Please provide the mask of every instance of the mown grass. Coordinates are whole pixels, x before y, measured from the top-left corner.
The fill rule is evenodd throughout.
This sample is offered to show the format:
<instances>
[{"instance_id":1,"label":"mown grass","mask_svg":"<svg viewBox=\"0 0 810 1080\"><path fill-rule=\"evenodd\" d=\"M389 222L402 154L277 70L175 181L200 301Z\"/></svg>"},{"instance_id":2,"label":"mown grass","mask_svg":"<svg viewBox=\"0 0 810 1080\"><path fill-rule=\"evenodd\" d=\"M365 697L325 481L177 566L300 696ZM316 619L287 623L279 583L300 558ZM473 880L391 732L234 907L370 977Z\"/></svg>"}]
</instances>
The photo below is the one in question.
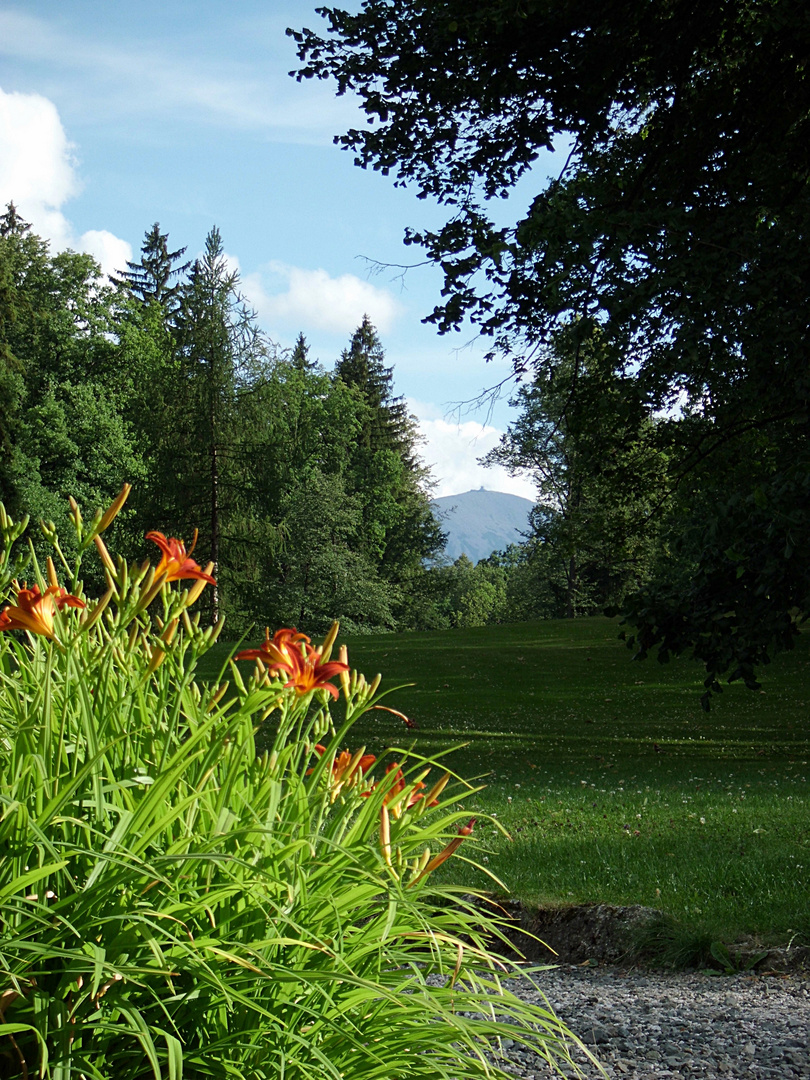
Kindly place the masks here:
<instances>
[{"instance_id":1,"label":"mown grass","mask_svg":"<svg viewBox=\"0 0 810 1080\"><path fill-rule=\"evenodd\" d=\"M733 941L752 934L767 942L810 941L810 733L807 704L810 699L810 654L807 638L766 670L761 693L733 684L714 702L710 715L701 711L702 670L688 661L633 663L612 621L596 618L572 622L554 621L491 628L347 639L351 663L370 676L381 670L386 687L409 682L386 700L415 720L418 730L409 734L395 717L379 711L355 734L373 751L412 744L424 755L446 754L449 765L465 777L479 776L487 786L469 802L477 813L493 815L510 836L482 821L476 857L529 904L636 903L657 907L699 936ZM479 871L454 860L455 878L487 887Z\"/></svg>"}]
</instances>

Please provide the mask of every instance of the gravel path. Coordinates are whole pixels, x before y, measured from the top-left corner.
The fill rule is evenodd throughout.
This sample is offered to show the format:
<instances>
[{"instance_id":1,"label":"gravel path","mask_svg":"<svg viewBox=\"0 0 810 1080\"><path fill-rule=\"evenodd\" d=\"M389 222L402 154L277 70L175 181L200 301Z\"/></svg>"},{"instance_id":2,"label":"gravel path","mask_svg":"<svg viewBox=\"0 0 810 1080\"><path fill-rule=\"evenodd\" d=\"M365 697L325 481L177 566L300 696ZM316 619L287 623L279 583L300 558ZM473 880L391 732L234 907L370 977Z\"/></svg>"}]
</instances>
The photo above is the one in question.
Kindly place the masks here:
<instances>
[{"instance_id":1,"label":"gravel path","mask_svg":"<svg viewBox=\"0 0 810 1080\"><path fill-rule=\"evenodd\" d=\"M787 1080L810 1077L810 973L782 976L712 976L698 972L665 974L608 968L587 968L564 965L536 977L556 1013L593 1049L610 1077L649 1080L656 1078L699 1078L703 1080ZM554 1075L547 1065L516 1047L505 1047L513 1072L524 1080L540 1080ZM527 982L515 979L507 985L528 1000L540 1000ZM588 1077L599 1076L593 1067L584 1069Z\"/></svg>"}]
</instances>

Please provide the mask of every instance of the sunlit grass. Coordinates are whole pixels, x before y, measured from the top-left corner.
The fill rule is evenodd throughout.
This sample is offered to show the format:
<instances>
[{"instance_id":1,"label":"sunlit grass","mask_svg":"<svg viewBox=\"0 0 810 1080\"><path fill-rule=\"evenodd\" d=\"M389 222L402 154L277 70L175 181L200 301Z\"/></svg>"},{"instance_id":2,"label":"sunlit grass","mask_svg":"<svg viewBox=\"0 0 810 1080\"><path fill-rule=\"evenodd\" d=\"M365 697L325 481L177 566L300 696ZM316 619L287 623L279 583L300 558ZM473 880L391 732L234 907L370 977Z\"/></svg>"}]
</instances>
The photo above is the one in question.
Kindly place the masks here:
<instances>
[{"instance_id":1,"label":"sunlit grass","mask_svg":"<svg viewBox=\"0 0 810 1080\"><path fill-rule=\"evenodd\" d=\"M489 825L479 825L479 858L525 902L552 904L595 902L648 904L714 936L730 940L751 934L773 941L810 938L810 730L807 720L810 697L810 655L806 638L764 672L762 692L750 692L738 683L726 688L708 715L701 710L702 670L688 661L636 663L617 637L617 624L599 618L348 640L351 663L369 675L383 670L387 687L410 682L387 700L419 725L411 734L390 714L374 713L355 734L375 753L389 745L415 745L421 754L436 755L458 746L446 759L465 777L480 776L487 787L473 801L480 812L493 814L510 835L508 840ZM453 873L466 882L481 884L481 874L456 862Z\"/></svg>"}]
</instances>

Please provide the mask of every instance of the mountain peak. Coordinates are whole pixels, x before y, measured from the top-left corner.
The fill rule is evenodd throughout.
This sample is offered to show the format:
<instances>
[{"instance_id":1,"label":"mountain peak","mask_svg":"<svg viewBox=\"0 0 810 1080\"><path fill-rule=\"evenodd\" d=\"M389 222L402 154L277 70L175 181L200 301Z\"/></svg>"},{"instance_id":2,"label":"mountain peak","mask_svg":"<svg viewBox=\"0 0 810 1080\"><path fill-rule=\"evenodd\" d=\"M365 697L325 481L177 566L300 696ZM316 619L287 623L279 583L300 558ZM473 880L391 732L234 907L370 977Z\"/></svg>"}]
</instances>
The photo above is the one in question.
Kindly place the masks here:
<instances>
[{"instance_id":1,"label":"mountain peak","mask_svg":"<svg viewBox=\"0 0 810 1080\"><path fill-rule=\"evenodd\" d=\"M534 505L531 500L507 493L487 490L483 486L457 495L443 496L432 501L443 530L449 534L444 556L453 561L464 553L475 563L497 551L503 550L511 544L520 542L528 528L529 514Z\"/></svg>"}]
</instances>

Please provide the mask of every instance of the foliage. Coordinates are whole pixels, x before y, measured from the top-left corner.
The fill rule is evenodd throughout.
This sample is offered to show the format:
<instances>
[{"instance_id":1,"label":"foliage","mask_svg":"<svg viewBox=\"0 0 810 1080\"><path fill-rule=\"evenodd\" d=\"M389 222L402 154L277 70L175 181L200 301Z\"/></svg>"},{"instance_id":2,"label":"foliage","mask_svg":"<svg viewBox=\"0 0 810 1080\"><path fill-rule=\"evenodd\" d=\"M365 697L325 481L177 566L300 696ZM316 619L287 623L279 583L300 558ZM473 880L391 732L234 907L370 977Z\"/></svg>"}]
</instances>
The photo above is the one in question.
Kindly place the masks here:
<instances>
[{"instance_id":1,"label":"foliage","mask_svg":"<svg viewBox=\"0 0 810 1080\"><path fill-rule=\"evenodd\" d=\"M655 575L652 585L626 604L625 619L636 629L627 640L641 658L655 648L660 659L689 650L708 670L702 703L708 711L712 694L720 693L719 675L726 672L732 680L741 678L752 691L760 688L756 669L771 662L771 652L793 649L797 631L810 610L810 552L804 539L810 529L810 477L801 460L770 477L766 470L767 452L752 461L753 454L741 455L727 475L745 473L721 492L712 485L693 497L695 506L712 508L699 516L680 512L677 504L668 526L661 558L676 556L665 572Z\"/></svg>"},{"instance_id":2,"label":"foliage","mask_svg":"<svg viewBox=\"0 0 810 1080\"><path fill-rule=\"evenodd\" d=\"M505 581L503 602L498 613L498 621L511 623L538 619L571 617L570 603L574 600L574 615L593 614L590 597L583 591L581 578L573 598L569 584L569 565L563 545L545 542L546 536L542 526L547 521L540 510L530 515L530 522L535 528L534 537L527 542L510 545L504 552L494 552L485 562L500 569Z\"/></svg>"},{"instance_id":3,"label":"foliage","mask_svg":"<svg viewBox=\"0 0 810 1080\"><path fill-rule=\"evenodd\" d=\"M357 720L380 702L379 677L372 683L330 657L337 626L319 649L295 631L281 631L247 655L256 661L247 680L232 663L213 684L198 679L197 662L216 640L222 624L203 630L192 608L206 584L197 572L190 589L168 583L189 568L180 556L170 575L111 556L101 535L126 500L126 488L106 512L87 522L73 503L77 558L66 557L54 532L45 578L33 561L36 589L15 588L2 615L0 649L0 926L2 1076L59 1078L230 1077L506 1077L495 1061L501 1036L536 1048L551 1061L572 1068L567 1047L580 1044L546 1008L521 1003L499 981L509 966L490 954L488 942L502 936L498 918L483 916L460 890L435 884L432 873L453 854L473 827L459 801L470 789L443 796L450 774L425 787L432 761L413 752L388 766L343 749ZM82 591L83 560L95 545L105 570L109 590L96 602ZM4 544L0 567L4 589L21 566L13 550L23 531L0 510ZM23 637L9 635L24 609L32 611Z\"/></svg>"},{"instance_id":4,"label":"foliage","mask_svg":"<svg viewBox=\"0 0 810 1080\"><path fill-rule=\"evenodd\" d=\"M728 591L736 568L732 553L747 545L747 517L735 510L763 485L773 492L803 491L810 468L806 452L810 397L807 359L808 199L810 87L804 63L810 30L807 7L792 0L736 4L710 0L697 17L687 0L663 4L574 2L465 4L458 0L366 0L357 13L322 7L330 32L292 31L302 63L297 78L335 78L338 91L356 93L371 123L338 137L360 166L379 169L448 207L448 221L436 230L408 234L444 272L443 299L429 318L443 331L459 327L467 317L493 338L493 353L512 355L517 370L557 371L559 357L552 346L561 330L587 341L599 327L625 380L621 396L662 417L658 433L669 460L671 529L693 531L711 514L707 528L724 534L725 546L708 545L700 554L704 573L692 583L696 614L664 607L674 590L662 559L663 576L628 611L644 639L662 644L665 654L690 649L706 663L710 691L723 671L735 674L763 661L770 648L792 645L798 617L809 608L808 580L792 552L808 545L808 519L787 499L774 505L781 520L793 519L786 553L749 566L749 587ZM569 153L558 177L539 182L518 220L504 227L491 203L514 188L552 146ZM729 620L720 650L703 650L707 613ZM764 441L768 476L741 477L734 458L753 459Z\"/></svg>"},{"instance_id":5,"label":"foliage","mask_svg":"<svg viewBox=\"0 0 810 1080\"><path fill-rule=\"evenodd\" d=\"M0 220L0 347L0 392L4 397L0 453L0 495L12 512L26 506L35 516L54 520L71 543L66 506L69 493L95 506L108 502L125 481L145 476L143 449L135 437L131 418L124 406L130 386L120 375L115 339L116 309L114 292L102 284L98 267L89 256L67 251L51 257L47 244L33 233L11 204Z\"/></svg>"},{"instance_id":6,"label":"foliage","mask_svg":"<svg viewBox=\"0 0 810 1080\"><path fill-rule=\"evenodd\" d=\"M340 614L342 625L351 632L390 630L394 625L389 591L357 539L362 527L362 508L358 495L348 495L343 478L325 475L313 466L299 483L285 491L282 506L285 539L274 561L275 574L267 589L268 607L281 622L305 626L316 632L326 631L330 607Z\"/></svg>"},{"instance_id":7,"label":"foliage","mask_svg":"<svg viewBox=\"0 0 810 1080\"><path fill-rule=\"evenodd\" d=\"M144 533L155 526L191 541L197 527L200 543L222 567L207 600L211 619L225 612L234 631L248 630L258 618L300 622L312 632L324 632L336 615L354 630L377 631L411 624L423 571L422 559L444 541L429 507L429 474L416 459L416 430L400 399L393 397L393 377L374 329L366 319L332 377L310 358L303 334L288 358L265 337L240 295L238 276L229 268L219 231L210 231L202 258L184 266L157 224L145 236L140 257L105 286L91 257L68 252L53 256L11 205L0 219L0 427L0 493L12 511L28 506L35 516L54 521L68 545L73 542L65 507L68 493L90 506L103 506L126 481L139 481L135 494L115 524L117 548L129 558L145 557ZM35 536L39 555L48 553Z\"/></svg>"},{"instance_id":8,"label":"foliage","mask_svg":"<svg viewBox=\"0 0 810 1080\"><path fill-rule=\"evenodd\" d=\"M363 514L363 550L379 569L380 575L395 589L402 579L442 548L445 539L431 510L429 472L418 460L418 436L414 420L408 415L404 400L393 396L393 371L384 365L384 352L375 329L366 315L335 366L334 376L356 392L365 407L360 419L360 427L349 457L348 474L351 489L361 501Z\"/></svg>"},{"instance_id":9,"label":"foliage","mask_svg":"<svg viewBox=\"0 0 810 1080\"><path fill-rule=\"evenodd\" d=\"M542 592L553 591L557 600L543 612L559 618L594 612L619 603L648 576L658 531L651 522L667 488L666 458L657 445L657 426L638 397L634 377L616 371L611 352L598 332L588 341L577 340L577 335L562 335L556 344L557 358L553 372L538 372L532 381L521 385L511 403L520 413L495 448L483 459L483 463L504 465L511 473L529 472L537 484L538 499L532 514L527 558L536 570L543 564Z\"/></svg>"},{"instance_id":10,"label":"foliage","mask_svg":"<svg viewBox=\"0 0 810 1080\"><path fill-rule=\"evenodd\" d=\"M380 579L377 562L368 552L364 527L364 508L367 497L355 491L349 465L367 409L363 401L341 380L331 378L318 364L299 364L294 358L280 357L258 369L238 396L238 412L250 450L241 460L241 482L244 500L255 508L250 518L243 514L229 536L230 549L239 557L239 578L231 578L229 618L248 626L261 611L271 612L276 622L292 622L314 633L326 631L334 615L357 629L387 629L395 625L388 592ZM382 502L386 493L377 489Z\"/></svg>"},{"instance_id":11,"label":"foliage","mask_svg":"<svg viewBox=\"0 0 810 1080\"><path fill-rule=\"evenodd\" d=\"M722 974L733 975L749 971L768 957L768 951L753 952L749 955L731 952L726 944L720 941L716 941L711 943L710 950L712 958L720 965L719 969L710 970L710 974Z\"/></svg>"},{"instance_id":12,"label":"foliage","mask_svg":"<svg viewBox=\"0 0 810 1080\"><path fill-rule=\"evenodd\" d=\"M463 553L453 564L433 566L426 575L431 581L433 595L432 618L423 620L422 628L436 629L440 628L481 626L503 620L508 576L496 559L482 560L475 564Z\"/></svg>"}]
</instances>

